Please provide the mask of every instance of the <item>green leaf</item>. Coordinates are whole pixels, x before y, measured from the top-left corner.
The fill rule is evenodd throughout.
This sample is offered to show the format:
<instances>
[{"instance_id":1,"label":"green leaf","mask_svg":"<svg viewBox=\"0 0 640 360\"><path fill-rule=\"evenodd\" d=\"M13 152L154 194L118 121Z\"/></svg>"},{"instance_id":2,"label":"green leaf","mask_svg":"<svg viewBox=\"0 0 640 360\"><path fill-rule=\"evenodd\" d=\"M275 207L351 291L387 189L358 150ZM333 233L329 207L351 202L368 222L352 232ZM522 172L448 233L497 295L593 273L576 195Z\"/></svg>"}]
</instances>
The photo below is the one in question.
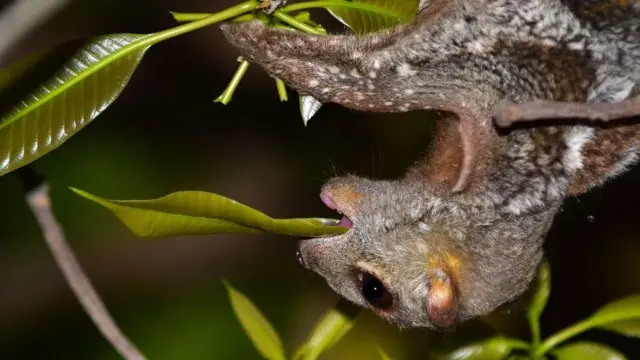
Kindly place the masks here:
<instances>
[{"instance_id":1,"label":"green leaf","mask_svg":"<svg viewBox=\"0 0 640 360\"><path fill-rule=\"evenodd\" d=\"M270 323L255 305L243 294L232 287L227 281L223 281L228 293L233 310L244 330L251 340L255 347L264 358L272 360L285 360L286 358L282 342L277 333Z\"/></svg>"},{"instance_id":2,"label":"green leaf","mask_svg":"<svg viewBox=\"0 0 640 360\"><path fill-rule=\"evenodd\" d=\"M137 67L147 49L152 45L188 32L253 11L259 5L254 1L246 1L222 11L192 22L149 35L131 34L120 34L98 37L82 47L62 69L46 83L29 95L12 111L0 120L0 176L28 164L61 145L101 113L119 96Z\"/></svg>"},{"instance_id":3,"label":"green leaf","mask_svg":"<svg viewBox=\"0 0 640 360\"><path fill-rule=\"evenodd\" d=\"M583 360L626 360L626 357L621 353L616 350L604 345L592 342L577 342L565 345L553 351L553 353L558 360L574 360L578 359Z\"/></svg>"},{"instance_id":4,"label":"green leaf","mask_svg":"<svg viewBox=\"0 0 640 360\"><path fill-rule=\"evenodd\" d=\"M38 62L46 55L51 51L46 49L46 51L42 51L31 54L21 60L13 63L8 66L0 71L0 93L2 92L10 86L24 74L27 70Z\"/></svg>"},{"instance_id":5,"label":"green leaf","mask_svg":"<svg viewBox=\"0 0 640 360\"><path fill-rule=\"evenodd\" d=\"M148 200L110 200L99 197L78 189L70 188L76 193L105 207L113 213L137 236L146 237L230 233L244 233L251 234L265 232L294 236L314 237L323 235L344 233L347 229L343 227L327 224L337 224L336 220L316 218L292 219L274 219L256 210L228 198L216 194L198 191L185 191L172 193L160 198Z\"/></svg>"},{"instance_id":6,"label":"green leaf","mask_svg":"<svg viewBox=\"0 0 640 360\"><path fill-rule=\"evenodd\" d=\"M625 336L632 337L640 338L640 319L633 320L626 320L609 323L599 327L601 329L617 333Z\"/></svg>"},{"instance_id":7,"label":"green leaf","mask_svg":"<svg viewBox=\"0 0 640 360\"><path fill-rule=\"evenodd\" d=\"M400 24L412 22L418 12L419 0L334 0L336 6L326 6L328 12L356 33L363 33L374 32ZM341 7L339 3L348 3L350 7Z\"/></svg>"},{"instance_id":8,"label":"green leaf","mask_svg":"<svg viewBox=\"0 0 640 360\"><path fill-rule=\"evenodd\" d=\"M614 301L602 307L590 317L590 321L602 325L623 320L636 319L640 319L640 295L634 295L619 299Z\"/></svg>"},{"instance_id":9,"label":"green leaf","mask_svg":"<svg viewBox=\"0 0 640 360\"><path fill-rule=\"evenodd\" d=\"M547 303L549 297L551 285L551 276L549 263L545 260L540 265L536 279L535 292L527 309L527 315L533 339L534 344L538 344L540 341L540 332L539 319Z\"/></svg>"},{"instance_id":10,"label":"green leaf","mask_svg":"<svg viewBox=\"0 0 640 360\"><path fill-rule=\"evenodd\" d=\"M294 356L294 359L313 360L317 359L320 354L328 350L337 344L353 327L355 319L361 311L361 309L349 303L345 300L341 299L336 306L331 309L319 320L303 345L299 347Z\"/></svg>"},{"instance_id":11,"label":"green leaf","mask_svg":"<svg viewBox=\"0 0 640 360\"><path fill-rule=\"evenodd\" d=\"M134 46L147 35L129 34L117 34L97 38L82 47L63 67L58 73L32 93L12 111L0 120L0 176L31 162L58 147L94 119L116 99L127 84L149 46Z\"/></svg>"},{"instance_id":12,"label":"green leaf","mask_svg":"<svg viewBox=\"0 0 640 360\"><path fill-rule=\"evenodd\" d=\"M640 337L640 295L634 295L614 301L604 306L593 315L592 315L589 321L598 324L597 328L618 333L626 336L635 337Z\"/></svg>"},{"instance_id":13,"label":"green leaf","mask_svg":"<svg viewBox=\"0 0 640 360\"><path fill-rule=\"evenodd\" d=\"M501 336L496 336L487 340L470 344L459 348L445 355L438 356L438 359L445 360L502 360L510 353L513 348L511 342L507 339Z\"/></svg>"}]
</instances>

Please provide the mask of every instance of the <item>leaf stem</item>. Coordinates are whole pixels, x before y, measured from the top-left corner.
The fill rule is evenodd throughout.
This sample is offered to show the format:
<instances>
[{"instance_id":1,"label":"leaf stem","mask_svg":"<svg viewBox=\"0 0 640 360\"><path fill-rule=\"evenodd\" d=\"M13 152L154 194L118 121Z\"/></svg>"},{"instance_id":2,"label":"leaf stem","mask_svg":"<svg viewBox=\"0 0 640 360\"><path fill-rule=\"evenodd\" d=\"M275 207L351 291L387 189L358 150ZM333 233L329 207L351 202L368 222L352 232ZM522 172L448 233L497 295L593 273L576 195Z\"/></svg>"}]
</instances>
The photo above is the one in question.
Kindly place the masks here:
<instances>
[{"instance_id":1,"label":"leaf stem","mask_svg":"<svg viewBox=\"0 0 640 360\"><path fill-rule=\"evenodd\" d=\"M539 358L550 350L557 345L567 340L572 337L577 335L591 328L596 325L589 318L584 320L576 323L560 331L546 339L535 351L533 355L535 358Z\"/></svg>"},{"instance_id":2,"label":"leaf stem","mask_svg":"<svg viewBox=\"0 0 640 360\"><path fill-rule=\"evenodd\" d=\"M627 320L631 317L624 315L616 315L618 316L596 317L590 317L576 323L560 331L546 339L535 351L534 356L540 357L557 345L569 339L570 338L588 330L602 325L619 321Z\"/></svg>"},{"instance_id":3,"label":"leaf stem","mask_svg":"<svg viewBox=\"0 0 640 360\"><path fill-rule=\"evenodd\" d=\"M288 96L286 88L284 82L280 79L276 79L276 85L279 97L282 103L283 102L288 101Z\"/></svg>"},{"instance_id":4,"label":"leaf stem","mask_svg":"<svg viewBox=\"0 0 640 360\"><path fill-rule=\"evenodd\" d=\"M505 341L508 345L509 343L510 348L520 350L526 351L530 351L532 346L528 343L524 341L517 339L506 339Z\"/></svg>"},{"instance_id":5,"label":"leaf stem","mask_svg":"<svg viewBox=\"0 0 640 360\"><path fill-rule=\"evenodd\" d=\"M240 64L234 75L228 85L220 96L213 101L218 102L227 105L232 99L233 95L241 80L245 74L249 66L249 62L239 57Z\"/></svg>"},{"instance_id":6,"label":"leaf stem","mask_svg":"<svg viewBox=\"0 0 640 360\"><path fill-rule=\"evenodd\" d=\"M150 35L145 39L141 41L139 46L148 46L201 28L222 21L242 15L250 11L253 11L259 8L260 4L258 0L249 0L222 11L205 16L195 21L156 33ZM175 18L179 13L173 13Z\"/></svg>"},{"instance_id":7,"label":"leaf stem","mask_svg":"<svg viewBox=\"0 0 640 360\"><path fill-rule=\"evenodd\" d=\"M315 27L305 23L289 15L284 11L279 9L274 12L273 16L279 20L287 24L304 32L319 35L326 35L326 31L321 30Z\"/></svg>"}]
</instances>

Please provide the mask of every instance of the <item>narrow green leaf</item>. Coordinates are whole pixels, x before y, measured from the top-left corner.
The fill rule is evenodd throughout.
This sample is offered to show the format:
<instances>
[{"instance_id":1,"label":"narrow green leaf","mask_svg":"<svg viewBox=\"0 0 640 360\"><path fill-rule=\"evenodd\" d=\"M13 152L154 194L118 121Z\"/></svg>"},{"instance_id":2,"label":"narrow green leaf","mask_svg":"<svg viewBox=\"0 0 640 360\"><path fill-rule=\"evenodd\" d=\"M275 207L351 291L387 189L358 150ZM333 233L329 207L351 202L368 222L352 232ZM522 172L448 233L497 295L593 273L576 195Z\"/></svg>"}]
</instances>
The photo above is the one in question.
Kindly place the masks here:
<instances>
[{"instance_id":1,"label":"narrow green leaf","mask_svg":"<svg viewBox=\"0 0 640 360\"><path fill-rule=\"evenodd\" d=\"M509 340L501 336L496 336L484 341L473 343L459 348L447 354L438 356L438 359L445 360L502 360L510 353L513 348Z\"/></svg>"},{"instance_id":2,"label":"narrow green leaf","mask_svg":"<svg viewBox=\"0 0 640 360\"><path fill-rule=\"evenodd\" d=\"M223 281L228 293L229 298L234 312L244 330L256 348L264 358L272 360L285 360L286 358L283 345L281 340L277 333L265 316L260 311L246 296L232 287L227 281Z\"/></svg>"},{"instance_id":3,"label":"narrow green leaf","mask_svg":"<svg viewBox=\"0 0 640 360\"><path fill-rule=\"evenodd\" d=\"M550 266L547 261L543 261L541 264L537 274L535 287L536 289L535 293L529 305L527 310L529 317L538 319L544 310L550 294L551 284L551 275Z\"/></svg>"},{"instance_id":4,"label":"narrow green leaf","mask_svg":"<svg viewBox=\"0 0 640 360\"><path fill-rule=\"evenodd\" d=\"M24 74L25 74L28 69L37 63L48 54L50 50L40 51L29 55L21 60L15 62L6 67L0 71L0 93L10 86Z\"/></svg>"},{"instance_id":5,"label":"narrow green leaf","mask_svg":"<svg viewBox=\"0 0 640 360\"><path fill-rule=\"evenodd\" d=\"M228 198L216 194L198 191L188 191L176 192L157 199L147 200L108 200L77 189L71 188L76 193L105 207L118 217L136 236L145 237L230 233L244 233L251 234L263 232L267 232L285 235L310 237L333 234L339 234L347 231L344 227L332 225L337 223L336 220L317 218L291 219L274 219L256 210Z\"/></svg>"},{"instance_id":6,"label":"narrow green leaf","mask_svg":"<svg viewBox=\"0 0 640 360\"><path fill-rule=\"evenodd\" d=\"M341 299L336 306L331 309L319 320L303 345L299 347L294 356L295 360L314 360L318 358L320 354L328 350L337 344L353 327L356 316L361 312L361 309L349 303L348 301Z\"/></svg>"},{"instance_id":7,"label":"narrow green leaf","mask_svg":"<svg viewBox=\"0 0 640 360\"><path fill-rule=\"evenodd\" d=\"M132 45L144 38L146 35L130 34L117 34L97 38L82 47L65 65L59 72L25 99L12 111L0 120L0 176L29 163L56 148L94 119L116 99L124 88L140 62L148 46L138 47Z\"/></svg>"},{"instance_id":8,"label":"narrow green leaf","mask_svg":"<svg viewBox=\"0 0 640 360\"><path fill-rule=\"evenodd\" d=\"M536 279L535 292L527 309L527 316L534 344L539 344L540 340L540 332L539 319L547 303L549 297L551 285L551 276L549 263L545 260L540 265Z\"/></svg>"},{"instance_id":9,"label":"narrow green leaf","mask_svg":"<svg viewBox=\"0 0 640 360\"><path fill-rule=\"evenodd\" d=\"M604 345L592 342L587 342L583 341L581 342L577 342L565 345L553 351L553 353L558 360L626 360L626 357L621 353L614 349Z\"/></svg>"},{"instance_id":10,"label":"narrow green leaf","mask_svg":"<svg viewBox=\"0 0 640 360\"><path fill-rule=\"evenodd\" d=\"M590 317L590 321L597 324L602 325L609 323L625 320L636 319L640 320L640 295L633 295L612 302L602 307Z\"/></svg>"},{"instance_id":11,"label":"narrow green leaf","mask_svg":"<svg viewBox=\"0 0 640 360\"><path fill-rule=\"evenodd\" d=\"M418 12L419 0L334 0L337 6L327 6L326 8L329 12L333 16L351 29L356 33L363 33L374 32L400 24L412 22ZM361 8L343 7L339 3L361 4L366 5Z\"/></svg>"},{"instance_id":12,"label":"narrow green leaf","mask_svg":"<svg viewBox=\"0 0 640 360\"><path fill-rule=\"evenodd\" d=\"M599 327L601 329L617 333L626 336L631 337L640 338L640 319L636 319L632 320L626 320L609 323Z\"/></svg>"}]
</instances>

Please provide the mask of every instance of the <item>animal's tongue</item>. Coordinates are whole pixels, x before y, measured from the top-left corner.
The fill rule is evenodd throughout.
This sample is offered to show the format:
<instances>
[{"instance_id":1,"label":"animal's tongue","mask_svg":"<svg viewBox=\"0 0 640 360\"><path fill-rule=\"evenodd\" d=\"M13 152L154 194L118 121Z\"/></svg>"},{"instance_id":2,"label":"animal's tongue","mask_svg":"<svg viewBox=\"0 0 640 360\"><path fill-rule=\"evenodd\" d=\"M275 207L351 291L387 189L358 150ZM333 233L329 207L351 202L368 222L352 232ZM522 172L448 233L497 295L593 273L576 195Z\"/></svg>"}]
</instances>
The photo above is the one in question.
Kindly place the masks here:
<instances>
[{"instance_id":1,"label":"animal's tongue","mask_svg":"<svg viewBox=\"0 0 640 360\"><path fill-rule=\"evenodd\" d=\"M339 226L342 226L348 228L352 228L353 225L350 219L345 216L343 216L341 220L339 222Z\"/></svg>"},{"instance_id":2,"label":"animal's tongue","mask_svg":"<svg viewBox=\"0 0 640 360\"><path fill-rule=\"evenodd\" d=\"M327 207L331 209L340 212L337 208L337 206L331 197L331 196L323 192L320 196L322 201ZM351 220L348 217L343 215L342 219L340 220L338 225L343 227L352 228L353 225Z\"/></svg>"}]
</instances>

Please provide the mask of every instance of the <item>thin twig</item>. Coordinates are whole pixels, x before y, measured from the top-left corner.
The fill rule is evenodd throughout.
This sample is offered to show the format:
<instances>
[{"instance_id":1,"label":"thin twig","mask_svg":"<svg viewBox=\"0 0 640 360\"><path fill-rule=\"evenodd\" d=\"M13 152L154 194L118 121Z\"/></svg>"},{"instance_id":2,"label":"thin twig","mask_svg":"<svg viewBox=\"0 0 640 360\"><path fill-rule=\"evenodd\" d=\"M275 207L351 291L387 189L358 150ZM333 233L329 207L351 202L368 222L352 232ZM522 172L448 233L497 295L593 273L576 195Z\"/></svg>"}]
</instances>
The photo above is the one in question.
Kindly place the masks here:
<instances>
[{"instance_id":1,"label":"thin twig","mask_svg":"<svg viewBox=\"0 0 640 360\"><path fill-rule=\"evenodd\" d=\"M48 183L42 182L26 194L26 200L41 228L45 239L56 262L75 295L85 310L104 337L110 342L123 358L130 360L144 360L145 358L135 346L128 339L122 332L114 321L94 288L75 257L72 250L67 243L61 226L55 217L51 209Z\"/></svg>"},{"instance_id":2,"label":"thin twig","mask_svg":"<svg viewBox=\"0 0 640 360\"><path fill-rule=\"evenodd\" d=\"M501 127L508 127L516 123L546 120L575 119L605 122L625 119L637 116L640 116L640 97L636 97L631 99L609 103L590 103L547 101L537 101L520 104L515 104L507 102L502 102L496 107L495 118L496 124Z\"/></svg>"},{"instance_id":3,"label":"thin twig","mask_svg":"<svg viewBox=\"0 0 640 360\"><path fill-rule=\"evenodd\" d=\"M0 16L0 63L4 58L14 45L30 32L57 13L71 1L69 0L16 0L4 10Z\"/></svg>"}]
</instances>

